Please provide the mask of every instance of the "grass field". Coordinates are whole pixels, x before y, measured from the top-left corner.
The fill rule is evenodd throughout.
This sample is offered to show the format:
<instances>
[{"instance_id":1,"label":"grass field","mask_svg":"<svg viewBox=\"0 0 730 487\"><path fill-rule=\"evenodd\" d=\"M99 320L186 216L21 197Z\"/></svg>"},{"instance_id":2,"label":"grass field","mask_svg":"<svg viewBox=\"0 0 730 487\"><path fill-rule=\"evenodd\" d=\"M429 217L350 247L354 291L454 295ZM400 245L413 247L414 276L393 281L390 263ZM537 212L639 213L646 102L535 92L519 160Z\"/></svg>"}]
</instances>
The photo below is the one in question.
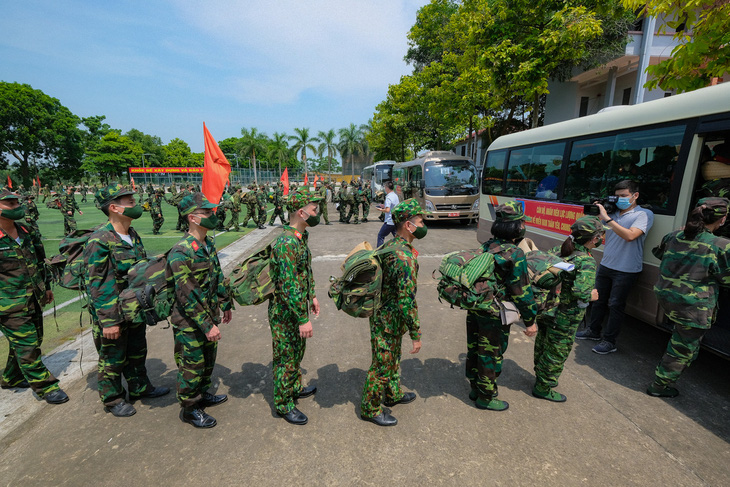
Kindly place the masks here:
<instances>
[{"instance_id":1,"label":"grass field","mask_svg":"<svg viewBox=\"0 0 730 487\"><path fill-rule=\"evenodd\" d=\"M65 341L73 339L77 334L89 328L89 314L82 306L86 299L83 299L57 310L56 316L50 315L45 318L44 331L43 352L48 353ZM165 219L160 235L152 235L152 220L149 213L144 213L142 217L135 221L133 226L141 237L146 250L149 256L160 254L168 250L180 239L183 233L175 230L177 219L177 209L163 202L162 211ZM36 201L40 213L39 226L48 258L58 253L58 246L63 236L63 217L60 211L47 208L42 201L42 196ZM92 194L88 195L86 204L81 202L81 196L77 194L76 199L83 213L75 215L78 229L90 229L106 221L106 216L94 205ZM250 221L248 228L239 232L216 232L215 243L219 251L255 228ZM54 289L55 305L58 306L78 296L78 292L66 289L56 285ZM3 339L0 342L0 357L6 357L8 346L7 340ZM54 303L45 306L44 311L53 309ZM241 215L245 214L245 206Z\"/></svg>"}]
</instances>

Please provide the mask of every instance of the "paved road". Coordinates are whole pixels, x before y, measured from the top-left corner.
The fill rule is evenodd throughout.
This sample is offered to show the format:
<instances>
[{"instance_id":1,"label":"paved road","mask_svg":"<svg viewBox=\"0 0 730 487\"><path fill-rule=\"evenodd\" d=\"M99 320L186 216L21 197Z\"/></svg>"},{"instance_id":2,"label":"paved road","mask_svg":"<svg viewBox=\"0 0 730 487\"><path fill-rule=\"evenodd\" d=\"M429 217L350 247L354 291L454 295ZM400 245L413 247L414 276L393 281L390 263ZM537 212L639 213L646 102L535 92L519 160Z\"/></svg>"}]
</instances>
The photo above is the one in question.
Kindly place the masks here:
<instances>
[{"instance_id":1,"label":"paved road","mask_svg":"<svg viewBox=\"0 0 730 487\"><path fill-rule=\"evenodd\" d=\"M342 257L361 240L375 241L379 223L370 224L322 226L312 229L313 266L322 310L303 362L305 382L318 385L319 393L298 403L311 420L305 427L289 425L272 410L271 345L265 306L236 309L233 322L224 327L213 381L219 393L228 393L230 401L208 411L218 419L218 427L203 432L180 422L174 395L138 403L138 414L130 418L115 418L104 412L95 389L97 379L86 364L84 378L64 385L72 400L61 406L40 405L37 410L0 441L0 483L8 485L191 485L204 482L210 485L489 485L730 485L730 421L727 380L729 363L705 352L680 382L681 396L673 400L652 399L643 393L668 336L641 323L625 327L617 353L602 357L590 352L590 344L578 343L567 364L559 389L568 396L568 403L556 404L531 398L533 341L514 326L500 384L500 398L510 401L510 410L501 413L477 410L467 398L469 387L463 376L465 353L464 312L439 304L431 274L446 251L476 246L474 227L433 225L426 239L418 243L420 270L418 295L424 343L421 353L402 357L403 388L418 393L416 402L392 408L400 423L395 428L381 428L359 420L359 400L370 359L368 323L337 312L327 295L328 277L337 273ZM149 328L149 370L155 384L174 387L175 379L171 329ZM404 339L404 350L410 350L410 339Z\"/></svg>"}]
</instances>

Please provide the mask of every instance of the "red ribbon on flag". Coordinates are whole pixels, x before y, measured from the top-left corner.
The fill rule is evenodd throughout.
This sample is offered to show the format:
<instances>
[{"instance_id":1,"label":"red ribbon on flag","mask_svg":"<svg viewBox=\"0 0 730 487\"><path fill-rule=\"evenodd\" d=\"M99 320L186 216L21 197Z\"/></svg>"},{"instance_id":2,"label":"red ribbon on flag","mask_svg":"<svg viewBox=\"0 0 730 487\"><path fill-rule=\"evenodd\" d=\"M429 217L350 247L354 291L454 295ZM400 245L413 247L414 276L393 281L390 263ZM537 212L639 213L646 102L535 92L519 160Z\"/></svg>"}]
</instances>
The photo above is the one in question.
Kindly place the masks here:
<instances>
[{"instance_id":1,"label":"red ribbon on flag","mask_svg":"<svg viewBox=\"0 0 730 487\"><path fill-rule=\"evenodd\" d=\"M231 167L223 153L204 123L204 143L205 147L204 164L202 186L202 192L211 203L219 204L231 171Z\"/></svg>"}]
</instances>

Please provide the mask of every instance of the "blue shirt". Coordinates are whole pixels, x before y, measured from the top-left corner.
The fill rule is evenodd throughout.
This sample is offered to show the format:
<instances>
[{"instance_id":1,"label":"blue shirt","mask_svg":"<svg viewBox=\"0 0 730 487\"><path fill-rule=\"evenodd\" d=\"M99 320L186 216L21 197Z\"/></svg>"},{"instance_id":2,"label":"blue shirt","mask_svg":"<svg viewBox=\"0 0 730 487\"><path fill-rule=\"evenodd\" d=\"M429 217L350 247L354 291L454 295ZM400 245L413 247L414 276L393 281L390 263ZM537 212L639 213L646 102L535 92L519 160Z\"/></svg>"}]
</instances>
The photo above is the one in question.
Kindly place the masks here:
<instances>
[{"instance_id":1,"label":"blue shirt","mask_svg":"<svg viewBox=\"0 0 730 487\"><path fill-rule=\"evenodd\" d=\"M618 212L609 215L615 223L627 229L638 228L643 232L641 236L630 242L625 240L610 229L606 231L606 238L604 254L600 265L613 270L630 273L637 273L642 271L644 246L647 234L653 223L654 215L651 211L637 206L622 215Z\"/></svg>"},{"instance_id":2,"label":"blue shirt","mask_svg":"<svg viewBox=\"0 0 730 487\"><path fill-rule=\"evenodd\" d=\"M395 207L399 204L399 199L395 191L391 191L391 192L387 194L384 203L384 208L388 208L390 210L384 213L384 223L388 225L394 225L392 217L392 212Z\"/></svg>"}]
</instances>

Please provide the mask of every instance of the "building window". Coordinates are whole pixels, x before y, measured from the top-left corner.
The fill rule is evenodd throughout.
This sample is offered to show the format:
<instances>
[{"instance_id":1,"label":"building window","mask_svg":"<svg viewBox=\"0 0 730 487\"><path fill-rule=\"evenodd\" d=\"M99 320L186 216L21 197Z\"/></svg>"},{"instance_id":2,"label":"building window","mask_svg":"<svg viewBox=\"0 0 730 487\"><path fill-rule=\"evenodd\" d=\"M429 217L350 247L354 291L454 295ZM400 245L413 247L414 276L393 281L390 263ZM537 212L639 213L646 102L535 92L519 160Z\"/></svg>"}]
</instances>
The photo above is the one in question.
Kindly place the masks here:
<instances>
[{"instance_id":1,"label":"building window","mask_svg":"<svg viewBox=\"0 0 730 487\"><path fill-rule=\"evenodd\" d=\"M664 94L664 98L666 98L672 96L672 93L670 92L665 92Z\"/></svg>"},{"instance_id":2,"label":"building window","mask_svg":"<svg viewBox=\"0 0 730 487\"><path fill-rule=\"evenodd\" d=\"M622 105L629 105L630 103L631 93L631 89L630 87L623 90Z\"/></svg>"},{"instance_id":3,"label":"building window","mask_svg":"<svg viewBox=\"0 0 730 487\"><path fill-rule=\"evenodd\" d=\"M589 97L581 97L580 103L579 116L580 117L586 116L588 111L588 107Z\"/></svg>"},{"instance_id":4,"label":"building window","mask_svg":"<svg viewBox=\"0 0 730 487\"><path fill-rule=\"evenodd\" d=\"M461 156L464 156L466 152L466 145L465 145L461 147Z\"/></svg>"}]
</instances>

